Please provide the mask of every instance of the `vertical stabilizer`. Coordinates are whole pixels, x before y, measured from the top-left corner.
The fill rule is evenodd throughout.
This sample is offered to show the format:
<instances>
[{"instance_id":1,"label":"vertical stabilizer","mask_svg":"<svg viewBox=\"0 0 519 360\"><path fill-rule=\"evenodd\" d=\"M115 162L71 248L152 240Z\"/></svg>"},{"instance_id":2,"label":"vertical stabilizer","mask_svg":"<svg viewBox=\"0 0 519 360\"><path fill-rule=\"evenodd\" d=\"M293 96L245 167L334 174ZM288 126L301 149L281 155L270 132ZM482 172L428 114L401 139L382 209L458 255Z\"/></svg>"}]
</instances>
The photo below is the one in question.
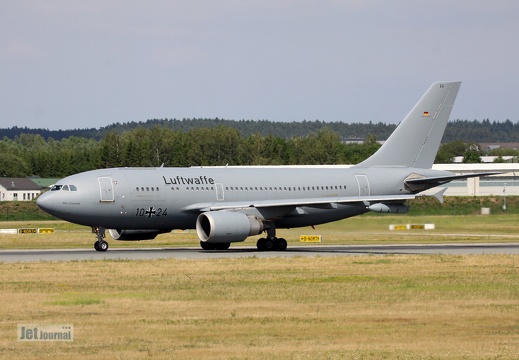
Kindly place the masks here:
<instances>
[{"instance_id":1,"label":"vertical stabilizer","mask_svg":"<svg viewBox=\"0 0 519 360\"><path fill-rule=\"evenodd\" d=\"M462 82L445 82L434 82L427 91L377 152L356 167L370 167L399 166L421 168L431 168L439 147L456 97Z\"/></svg>"}]
</instances>

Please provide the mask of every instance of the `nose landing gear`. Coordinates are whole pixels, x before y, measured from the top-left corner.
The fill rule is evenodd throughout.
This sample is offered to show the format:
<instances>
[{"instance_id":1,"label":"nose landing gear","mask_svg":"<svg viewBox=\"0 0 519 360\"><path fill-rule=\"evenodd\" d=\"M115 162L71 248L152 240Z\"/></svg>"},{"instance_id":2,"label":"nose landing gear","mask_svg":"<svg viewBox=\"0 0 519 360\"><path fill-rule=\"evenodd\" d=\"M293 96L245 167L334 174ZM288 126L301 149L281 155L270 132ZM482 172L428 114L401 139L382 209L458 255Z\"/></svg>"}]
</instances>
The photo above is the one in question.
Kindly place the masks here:
<instances>
[{"instance_id":1,"label":"nose landing gear","mask_svg":"<svg viewBox=\"0 0 519 360\"><path fill-rule=\"evenodd\" d=\"M109 247L108 243L104 240L105 238L105 228L100 227L96 226L97 227L92 227L92 233L96 234L97 241L94 243L94 247L96 251L98 251L102 252L107 251L108 247Z\"/></svg>"}]
</instances>

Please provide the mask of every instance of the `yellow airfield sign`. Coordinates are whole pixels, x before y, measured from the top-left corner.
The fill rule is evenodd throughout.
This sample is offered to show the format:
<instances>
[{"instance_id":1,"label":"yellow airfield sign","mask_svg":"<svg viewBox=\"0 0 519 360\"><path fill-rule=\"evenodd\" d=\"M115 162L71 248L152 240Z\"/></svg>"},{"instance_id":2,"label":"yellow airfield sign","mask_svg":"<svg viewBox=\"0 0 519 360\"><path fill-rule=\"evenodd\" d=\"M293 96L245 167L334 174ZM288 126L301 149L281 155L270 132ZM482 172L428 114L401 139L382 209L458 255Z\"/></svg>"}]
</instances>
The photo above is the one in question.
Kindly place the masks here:
<instances>
[{"instance_id":1,"label":"yellow airfield sign","mask_svg":"<svg viewBox=\"0 0 519 360\"><path fill-rule=\"evenodd\" d=\"M322 242L322 236L320 235L301 235L300 238L300 242L311 243L318 243Z\"/></svg>"}]
</instances>

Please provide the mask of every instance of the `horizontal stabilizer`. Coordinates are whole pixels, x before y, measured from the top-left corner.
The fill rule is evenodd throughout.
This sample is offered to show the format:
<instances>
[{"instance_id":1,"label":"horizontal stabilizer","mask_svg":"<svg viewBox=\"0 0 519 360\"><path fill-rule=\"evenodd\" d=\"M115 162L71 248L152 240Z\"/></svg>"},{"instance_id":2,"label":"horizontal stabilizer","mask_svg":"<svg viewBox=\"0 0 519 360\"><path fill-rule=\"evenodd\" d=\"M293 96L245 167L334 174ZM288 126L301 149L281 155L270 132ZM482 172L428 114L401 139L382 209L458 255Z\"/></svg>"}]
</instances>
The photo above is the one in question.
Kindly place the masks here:
<instances>
[{"instance_id":1,"label":"horizontal stabilizer","mask_svg":"<svg viewBox=\"0 0 519 360\"><path fill-rule=\"evenodd\" d=\"M412 185L421 186L426 186L427 188L431 188L437 186L445 184L451 181L476 177L487 176L491 175L502 174L502 172L486 172L484 173L473 173L458 175L452 175L442 176L428 177L408 179L405 181L407 185L414 186Z\"/></svg>"}]
</instances>

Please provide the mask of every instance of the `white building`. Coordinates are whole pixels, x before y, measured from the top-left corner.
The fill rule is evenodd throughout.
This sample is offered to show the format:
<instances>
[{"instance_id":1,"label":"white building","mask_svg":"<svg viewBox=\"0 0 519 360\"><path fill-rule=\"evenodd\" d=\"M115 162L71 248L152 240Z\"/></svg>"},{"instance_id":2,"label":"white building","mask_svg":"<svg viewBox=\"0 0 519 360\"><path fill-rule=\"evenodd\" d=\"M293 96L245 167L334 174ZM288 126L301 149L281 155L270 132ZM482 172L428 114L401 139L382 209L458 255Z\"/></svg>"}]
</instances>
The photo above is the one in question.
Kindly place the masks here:
<instances>
[{"instance_id":1,"label":"white building","mask_svg":"<svg viewBox=\"0 0 519 360\"><path fill-rule=\"evenodd\" d=\"M427 193L433 193L444 187L448 187L445 196L472 196L509 195L519 195L519 163L480 163L478 164L437 164L433 165L433 169L438 170L445 170L453 172L457 174L464 174L478 172L502 172L502 174L478 178L470 178L466 180L457 180L443 186L429 190Z\"/></svg>"},{"instance_id":2,"label":"white building","mask_svg":"<svg viewBox=\"0 0 519 360\"><path fill-rule=\"evenodd\" d=\"M35 199L42 191L42 187L27 178L0 178L0 201L30 201Z\"/></svg>"}]
</instances>

